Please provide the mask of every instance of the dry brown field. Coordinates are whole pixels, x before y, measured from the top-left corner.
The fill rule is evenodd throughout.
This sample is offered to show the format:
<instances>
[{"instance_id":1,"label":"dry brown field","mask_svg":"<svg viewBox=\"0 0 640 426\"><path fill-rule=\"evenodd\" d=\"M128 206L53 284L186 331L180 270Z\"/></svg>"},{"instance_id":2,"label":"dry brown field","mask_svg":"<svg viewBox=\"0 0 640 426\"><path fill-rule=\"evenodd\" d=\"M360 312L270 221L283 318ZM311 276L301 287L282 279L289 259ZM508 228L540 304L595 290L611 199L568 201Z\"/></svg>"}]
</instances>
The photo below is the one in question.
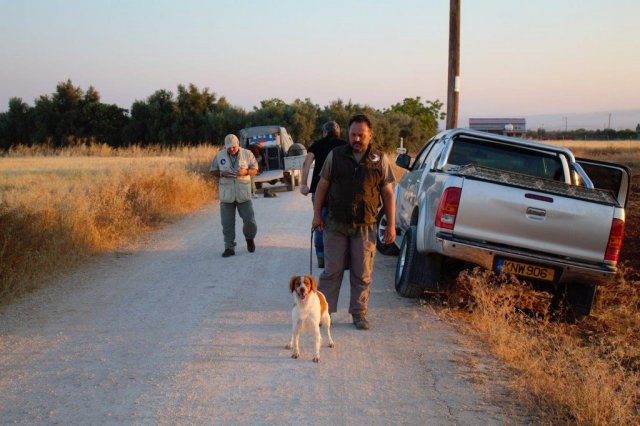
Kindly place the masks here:
<instances>
[{"instance_id":1,"label":"dry brown field","mask_svg":"<svg viewBox=\"0 0 640 426\"><path fill-rule=\"evenodd\" d=\"M587 150L591 151L596 150L631 150L640 148L640 140L601 140L597 141L587 140L542 140L541 142L570 148L572 150Z\"/></svg>"},{"instance_id":2,"label":"dry brown field","mask_svg":"<svg viewBox=\"0 0 640 426\"><path fill-rule=\"evenodd\" d=\"M18 147L0 159L0 302L5 302L46 282L48 278L76 264L83 259L97 253L117 250L165 222L193 211L214 198L217 189L208 178L207 173L210 160L218 150L212 147L165 149L157 147L115 150L105 145L81 145L60 150L43 147Z\"/></svg>"}]
</instances>

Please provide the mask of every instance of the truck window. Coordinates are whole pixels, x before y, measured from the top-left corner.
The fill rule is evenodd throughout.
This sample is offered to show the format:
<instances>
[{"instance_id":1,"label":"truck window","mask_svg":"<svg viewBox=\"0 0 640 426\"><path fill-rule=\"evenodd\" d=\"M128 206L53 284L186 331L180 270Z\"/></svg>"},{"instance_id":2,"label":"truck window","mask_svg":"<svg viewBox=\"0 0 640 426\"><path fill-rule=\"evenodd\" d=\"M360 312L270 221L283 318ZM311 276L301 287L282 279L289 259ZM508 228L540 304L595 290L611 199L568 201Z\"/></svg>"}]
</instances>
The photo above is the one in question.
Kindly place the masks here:
<instances>
[{"instance_id":1,"label":"truck window","mask_svg":"<svg viewBox=\"0 0 640 426\"><path fill-rule=\"evenodd\" d=\"M469 165L474 165L528 175L541 178L559 181L564 181L562 161L555 155L537 151L533 152L525 149L521 149L501 143L489 143L482 141L460 138L455 141L447 163L460 166Z\"/></svg>"},{"instance_id":2,"label":"truck window","mask_svg":"<svg viewBox=\"0 0 640 426\"><path fill-rule=\"evenodd\" d=\"M411 170L421 170L426 166L427 162L426 160L432 150L433 146L435 146L437 142L433 142L425 145L416 158L412 166L411 165Z\"/></svg>"},{"instance_id":3,"label":"truck window","mask_svg":"<svg viewBox=\"0 0 640 426\"><path fill-rule=\"evenodd\" d=\"M584 162L580 162L580 164L591 180L596 188L606 190L617 196L621 186L624 175L622 171L614 168L598 166L597 164L591 164Z\"/></svg>"}]
</instances>

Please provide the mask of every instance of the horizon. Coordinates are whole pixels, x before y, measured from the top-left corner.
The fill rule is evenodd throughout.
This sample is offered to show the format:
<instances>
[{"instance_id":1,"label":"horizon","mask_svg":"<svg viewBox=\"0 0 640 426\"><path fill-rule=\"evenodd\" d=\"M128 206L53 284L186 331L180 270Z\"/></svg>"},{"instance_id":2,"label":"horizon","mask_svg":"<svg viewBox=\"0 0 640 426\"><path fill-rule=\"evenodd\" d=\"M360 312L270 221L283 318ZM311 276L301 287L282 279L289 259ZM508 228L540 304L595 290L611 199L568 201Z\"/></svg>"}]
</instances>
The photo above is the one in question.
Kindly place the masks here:
<instances>
[{"instance_id":1,"label":"horizon","mask_svg":"<svg viewBox=\"0 0 640 426\"><path fill-rule=\"evenodd\" d=\"M230 104L250 111L264 99L278 98L288 103L307 98L322 107L337 99L384 109L409 97L442 102L446 112L449 4L425 4L419 0L401 0L392 4L379 0L363 6L358 1L313 1L300 4L291 0L268 2L244 0L232 4L222 1L191 0L183 3L115 0L107 3L91 0L75 3L29 0L22 2L0 0L4 10L0 21L0 48L10 60L0 70L0 111L7 111L9 99L16 96L32 107L39 96L53 94L58 83L68 79L85 91L92 85L100 94L102 102L129 109L135 100L144 100L158 90L168 90L175 94L178 84L192 84L226 98ZM640 31L635 18L640 15L640 1L615 0L605 5L596 0L581 1L580 7L544 0L531 4L492 0L461 5L461 45L459 125L465 125L463 117L527 117L543 115L562 117L562 128L571 116L640 109L640 86L635 81L640 72L640 58L636 54Z\"/></svg>"}]
</instances>

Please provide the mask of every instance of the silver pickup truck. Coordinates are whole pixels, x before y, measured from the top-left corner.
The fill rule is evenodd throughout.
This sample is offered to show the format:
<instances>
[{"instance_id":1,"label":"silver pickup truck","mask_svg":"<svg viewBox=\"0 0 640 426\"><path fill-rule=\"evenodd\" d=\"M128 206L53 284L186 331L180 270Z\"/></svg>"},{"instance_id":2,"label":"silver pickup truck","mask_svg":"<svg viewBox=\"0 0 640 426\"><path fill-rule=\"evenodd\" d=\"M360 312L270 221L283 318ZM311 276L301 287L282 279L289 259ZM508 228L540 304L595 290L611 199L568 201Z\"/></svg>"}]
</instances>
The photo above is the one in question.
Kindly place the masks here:
<instances>
[{"instance_id":1,"label":"silver pickup truck","mask_svg":"<svg viewBox=\"0 0 640 426\"><path fill-rule=\"evenodd\" d=\"M395 289L404 297L416 297L427 291L444 291L447 284L440 278L444 258L451 258L477 265L498 272L514 274L552 293L578 316L589 315L598 285L605 283L615 274L624 231L625 209L630 183L630 171L623 165L576 158L569 149L526 140L464 129L454 129L440 133L427 142L412 163L408 155L400 154L395 163L407 170L395 187L397 237L395 244L383 244L382 239L387 220L382 213L378 221L378 250L385 254L399 253L395 277Z\"/></svg>"}]
</instances>

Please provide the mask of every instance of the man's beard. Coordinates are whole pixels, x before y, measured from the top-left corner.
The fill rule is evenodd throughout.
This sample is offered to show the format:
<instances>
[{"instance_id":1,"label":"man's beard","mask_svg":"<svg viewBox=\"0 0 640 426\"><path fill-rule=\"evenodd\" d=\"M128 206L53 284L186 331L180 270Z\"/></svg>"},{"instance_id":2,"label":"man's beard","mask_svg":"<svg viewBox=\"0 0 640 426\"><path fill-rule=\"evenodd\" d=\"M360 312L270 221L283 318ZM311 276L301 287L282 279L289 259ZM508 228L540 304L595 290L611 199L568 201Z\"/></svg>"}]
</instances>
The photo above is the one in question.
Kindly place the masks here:
<instances>
[{"instance_id":1,"label":"man's beard","mask_svg":"<svg viewBox=\"0 0 640 426\"><path fill-rule=\"evenodd\" d=\"M361 153L366 151L366 146L363 144L359 142L357 143L351 143L352 149L356 152Z\"/></svg>"}]
</instances>

